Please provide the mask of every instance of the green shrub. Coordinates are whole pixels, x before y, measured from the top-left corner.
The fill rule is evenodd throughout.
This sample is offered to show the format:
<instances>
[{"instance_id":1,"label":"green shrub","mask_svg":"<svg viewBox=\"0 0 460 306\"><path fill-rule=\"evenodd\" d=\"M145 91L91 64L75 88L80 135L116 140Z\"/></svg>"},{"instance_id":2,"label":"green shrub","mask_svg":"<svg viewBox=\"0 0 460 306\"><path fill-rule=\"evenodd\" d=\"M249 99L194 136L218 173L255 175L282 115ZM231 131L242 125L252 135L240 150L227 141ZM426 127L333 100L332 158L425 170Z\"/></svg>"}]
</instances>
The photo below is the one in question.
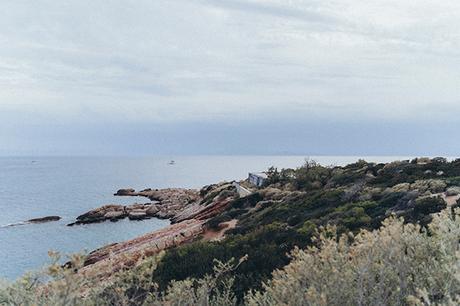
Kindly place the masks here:
<instances>
[{"instance_id":1,"label":"green shrub","mask_svg":"<svg viewBox=\"0 0 460 306\"><path fill-rule=\"evenodd\" d=\"M421 198L416 200L414 209L414 213L419 215L422 214L426 215L427 214L434 213L446 207L446 203L445 202L441 197L437 196L438 197L427 197Z\"/></svg>"},{"instance_id":2,"label":"green shrub","mask_svg":"<svg viewBox=\"0 0 460 306\"><path fill-rule=\"evenodd\" d=\"M302 226L302 227L298 229L298 232L303 235L307 237L311 237L314 233L317 228L316 224L311 221L305 221Z\"/></svg>"}]
</instances>

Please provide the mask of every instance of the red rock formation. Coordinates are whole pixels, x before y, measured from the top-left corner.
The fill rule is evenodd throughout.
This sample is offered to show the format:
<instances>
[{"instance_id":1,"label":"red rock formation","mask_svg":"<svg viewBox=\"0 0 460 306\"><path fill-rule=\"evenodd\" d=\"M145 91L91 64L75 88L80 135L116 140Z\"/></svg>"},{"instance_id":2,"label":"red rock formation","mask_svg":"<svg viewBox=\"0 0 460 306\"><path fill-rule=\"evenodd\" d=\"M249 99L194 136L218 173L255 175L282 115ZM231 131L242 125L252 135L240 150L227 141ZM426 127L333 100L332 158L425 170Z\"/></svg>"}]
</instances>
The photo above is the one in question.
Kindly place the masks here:
<instances>
[{"instance_id":1,"label":"red rock formation","mask_svg":"<svg viewBox=\"0 0 460 306\"><path fill-rule=\"evenodd\" d=\"M205 187L200 191L173 188L169 189L153 190L149 189L138 192L128 189L116 192L117 194L138 196L145 196L160 203L152 205L138 204L124 207L123 210L130 219L143 218L144 215L163 216L170 218L173 224L165 228L131 240L106 246L90 253L85 262L84 272L91 271L108 275L121 268L133 266L142 258L156 254L163 250L186 243L198 238L204 233L206 221L225 210L238 195L232 183L222 183ZM107 205L84 214L82 218L93 218L97 220L106 217L112 217L122 210L119 206Z\"/></svg>"},{"instance_id":2,"label":"red rock formation","mask_svg":"<svg viewBox=\"0 0 460 306\"><path fill-rule=\"evenodd\" d=\"M174 224L168 227L139 237L131 240L106 246L91 252L86 259L84 264L86 267L81 270L82 274L89 271L101 274L100 276L109 276L114 272L122 268L128 268L134 265L142 258L156 254L163 250L180 245L193 240L204 232L204 220L199 220L193 219Z\"/></svg>"}]
</instances>

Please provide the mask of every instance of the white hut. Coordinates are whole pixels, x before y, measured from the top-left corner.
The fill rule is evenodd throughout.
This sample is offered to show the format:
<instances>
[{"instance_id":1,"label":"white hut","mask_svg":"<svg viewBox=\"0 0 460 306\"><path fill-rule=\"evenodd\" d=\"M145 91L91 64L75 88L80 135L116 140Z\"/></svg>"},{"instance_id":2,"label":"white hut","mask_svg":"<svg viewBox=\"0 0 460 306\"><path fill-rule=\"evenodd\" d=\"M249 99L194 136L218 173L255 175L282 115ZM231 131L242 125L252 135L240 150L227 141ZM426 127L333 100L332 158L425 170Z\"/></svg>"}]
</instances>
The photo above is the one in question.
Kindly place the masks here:
<instances>
[{"instance_id":1,"label":"white hut","mask_svg":"<svg viewBox=\"0 0 460 306\"><path fill-rule=\"evenodd\" d=\"M266 173L262 172L258 172L254 173L249 173L248 178L249 182L254 185L260 187L264 184L268 177Z\"/></svg>"}]
</instances>

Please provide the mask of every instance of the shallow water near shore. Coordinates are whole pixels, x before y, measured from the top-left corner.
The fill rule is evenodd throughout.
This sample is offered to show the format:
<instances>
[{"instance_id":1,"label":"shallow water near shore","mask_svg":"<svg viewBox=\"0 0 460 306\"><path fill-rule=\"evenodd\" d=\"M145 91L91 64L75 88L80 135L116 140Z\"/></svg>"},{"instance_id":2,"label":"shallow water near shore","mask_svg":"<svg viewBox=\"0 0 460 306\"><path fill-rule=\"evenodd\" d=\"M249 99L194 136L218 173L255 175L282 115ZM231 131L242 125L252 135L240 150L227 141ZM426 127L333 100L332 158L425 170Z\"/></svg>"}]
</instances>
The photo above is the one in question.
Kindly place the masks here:
<instances>
[{"instance_id":1,"label":"shallow water near shore","mask_svg":"<svg viewBox=\"0 0 460 306\"><path fill-rule=\"evenodd\" d=\"M48 262L48 250L54 250L65 254L92 250L110 243L126 240L167 226L170 221L155 219L136 221L122 220L116 223L108 222L69 227L65 225L73 221L77 216L89 210L105 204L128 204L149 202L147 198L116 197L112 195L117 189L131 187L137 190L148 188L165 188L172 187L199 188L204 185L218 182L245 179L249 171L262 171L272 165L279 168L300 166L308 156L165 156L161 157L0 157L0 278L14 279L27 271L38 269ZM363 157L347 156L312 156L311 158L325 165L343 165L357 160ZM25 220L57 214L63 218L59 221L39 224L20 224ZM365 157L367 161L385 162L412 157ZM175 160L173 166L168 162Z\"/></svg>"}]
</instances>

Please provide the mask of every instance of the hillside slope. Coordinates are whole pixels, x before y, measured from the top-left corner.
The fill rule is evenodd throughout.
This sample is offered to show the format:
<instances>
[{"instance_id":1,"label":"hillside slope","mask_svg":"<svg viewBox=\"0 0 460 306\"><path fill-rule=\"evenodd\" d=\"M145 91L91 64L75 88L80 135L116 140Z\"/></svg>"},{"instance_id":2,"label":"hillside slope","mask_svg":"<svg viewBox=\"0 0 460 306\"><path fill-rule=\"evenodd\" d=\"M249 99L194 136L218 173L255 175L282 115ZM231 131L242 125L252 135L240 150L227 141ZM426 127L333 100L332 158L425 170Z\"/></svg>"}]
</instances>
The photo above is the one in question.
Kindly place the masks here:
<instances>
[{"instance_id":1,"label":"hillside slope","mask_svg":"<svg viewBox=\"0 0 460 306\"><path fill-rule=\"evenodd\" d=\"M440 254L425 254L411 269L423 271L428 260L442 260L449 271L443 277L457 275L459 266L457 230L458 220L452 214L460 199L460 160L449 162L442 158L429 159L422 158L409 161L396 161L385 165L361 161L342 167L323 166L311 161L296 169L269 169L267 182L261 187L252 186L244 181L240 183L253 191L249 196L239 197L233 183L223 183L204 187L194 202L188 202L171 216L174 223L168 228L130 241L101 248L83 259L82 266L73 263L78 275L86 285L79 287L88 288L91 281L104 279L102 299L110 297L114 305L126 305L118 302L120 291L114 296L114 288L121 288L122 295L130 301L127 305L140 305L153 294L163 300L179 286L189 286L190 299L206 296L208 302L226 293L225 301L244 302L257 305L276 305L275 301L291 305L284 294L288 288L281 285L289 279L299 279L294 285L311 284L313 290L322 290L331 296L330 287L313 286L324 275L324 281L332 271L325 271L321 255L326 245L337 250L343 258L360 249L372 251L379 242L361 230L373 231L383 226L398 229L391 238L409 247L401 229L406 227L393 218L401 216L405 223L418 225L406 228L415 236L422 235L413 247L422 250L436 245L436 240L430 245L421 243L436 231L420 232L431 223L435 214L443 210L445 223L453 222L449 232L441 234L450 237L450 247L443 253L449 260L438 258ZM343 278L351 282L350 292L356 292L354 262L344 266ZM460 288L459 280L451 279L447 291L428 298L437 301L444 301L451 292ZM375 259L385 257L388 273L397 273L390 267L397 264L395 257L386 258L384 248L376 248ZM424 282L424 288L410 287L404 295L415 294L418 289L436 290L437 286ZM315 291L295 298L310 298L320 304L322 296ZM313 263L321 265L300 275L294 274ZM404 246L396 250L411 258ZM314 272L318 278L313 280L305 276ZM77 298L90 296L87 289ZM304 253L297 251L290 255L295 248L306 249ZM391 240L385 242L390 250L393 245ZM402 295L391 297L400 302ZM272 272L285 267L285 272ZM415 281L399 277L399 281ZM331 263L330 269L340 269ZM390 217L394 221L382 223ZM250 290L259 292L247 295ZM349 301L358 301L352 296ZM150 285L145 287L146 279Z\"/></svg>"}]
</instances>

